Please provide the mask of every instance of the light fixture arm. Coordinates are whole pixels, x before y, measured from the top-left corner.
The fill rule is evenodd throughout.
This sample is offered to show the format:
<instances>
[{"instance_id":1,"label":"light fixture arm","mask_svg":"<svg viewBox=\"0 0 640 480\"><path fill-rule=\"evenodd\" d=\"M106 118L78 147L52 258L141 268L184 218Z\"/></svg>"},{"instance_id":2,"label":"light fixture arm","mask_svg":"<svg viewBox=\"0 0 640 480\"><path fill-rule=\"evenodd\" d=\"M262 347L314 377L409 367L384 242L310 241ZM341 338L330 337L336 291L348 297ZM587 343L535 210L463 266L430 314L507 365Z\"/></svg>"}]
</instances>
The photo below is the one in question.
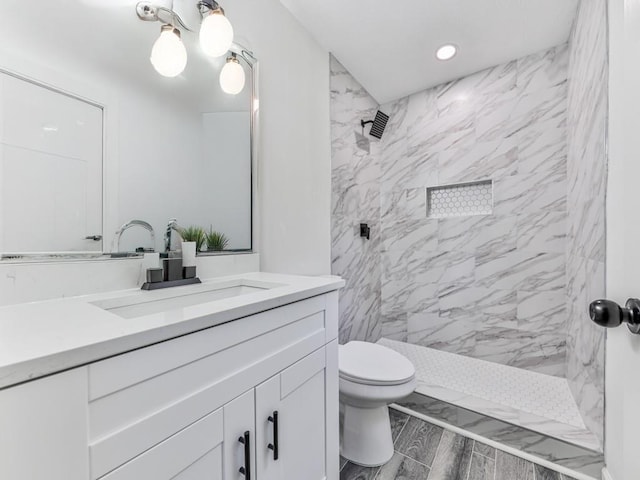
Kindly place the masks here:
<instances>
[{"instance_id":1,"label":"light fixture arm","mask_svg":"<svg viewBox=\"0 0 640 480\"><path fill-rule=\"evenodd\" d=\"M257 61L256 57L254 56L253 52L246 49L241 45L239 44L235 44L238 48L240 52L240 58L242 58L249 66L253 67L253 66ZM232 45L232 52L234 51Z\"/></svg>"},{"instance_id":2,"label":"light fixture arm","mask_svg":"<svg viewBox=\"0 0 640 480\"><path fill-rule=\"evenodd\" d=\"M189 28L178 14L171 9L164 7L155 5L148 1L141 1L136 6L136 11L139 18L144 21L158 21L176 26L177 23L182 29L191 32L195 32ZM165 15L169 16L172 20L168 21L161 17Z\"/></svg>"}]
</instances>

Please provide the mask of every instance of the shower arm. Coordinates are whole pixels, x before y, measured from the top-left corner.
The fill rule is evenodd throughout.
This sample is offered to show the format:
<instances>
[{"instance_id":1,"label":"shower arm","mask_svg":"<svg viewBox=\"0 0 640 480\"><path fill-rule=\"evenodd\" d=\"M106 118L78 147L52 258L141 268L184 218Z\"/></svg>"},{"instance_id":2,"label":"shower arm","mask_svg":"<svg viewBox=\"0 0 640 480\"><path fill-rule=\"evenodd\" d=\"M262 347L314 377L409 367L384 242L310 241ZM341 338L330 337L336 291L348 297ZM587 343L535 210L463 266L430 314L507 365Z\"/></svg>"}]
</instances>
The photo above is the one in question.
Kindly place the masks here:
<instances>
[{"instance_id":1,"label":"shower arm","mask_svg":"<svg viewBox=\"0 0 640 480\"><path fill-rule=\"evenodd\" d=\"M373 120L367 121L361 120L362 134L363 136L365 133L365 126L368 124L373 124L374 122Z\"/></svg>"},{"instance_id":2,"label":"shower arm","mask_svg":"<svg viewBox=\"0 0 640 480\"><path fill-rule=\"evenodd\" d=\"M375 115L375 119L366 121L363 119L361 119L361 124L364 135L365 126L368 124L372 124L369 134L377 139L381 139L389 119L388 115L378 110Z\"/></svg>"}]
</instances>

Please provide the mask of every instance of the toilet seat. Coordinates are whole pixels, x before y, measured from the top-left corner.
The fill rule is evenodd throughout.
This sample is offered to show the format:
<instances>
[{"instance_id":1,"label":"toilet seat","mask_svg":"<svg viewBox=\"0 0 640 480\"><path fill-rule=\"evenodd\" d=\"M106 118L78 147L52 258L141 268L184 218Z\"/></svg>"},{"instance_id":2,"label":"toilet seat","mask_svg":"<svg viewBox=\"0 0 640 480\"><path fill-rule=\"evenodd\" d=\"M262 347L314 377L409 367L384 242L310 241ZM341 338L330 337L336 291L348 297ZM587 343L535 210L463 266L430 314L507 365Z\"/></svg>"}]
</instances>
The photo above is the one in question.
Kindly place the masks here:
<instances>
[{"instance_id":1,"label":"toilet seat","mask_svg":"<svg viewBox=\"0 0 640 480\"><path fill-rule=\"evenodd\" d=\"M415 368L409 360L400 354L384 346L366 342L352 341L339 347L339 375L341 379L360 384L378 386L388 386L401 385L409 382L415 378Z\"/></svg>"}]
</instances>

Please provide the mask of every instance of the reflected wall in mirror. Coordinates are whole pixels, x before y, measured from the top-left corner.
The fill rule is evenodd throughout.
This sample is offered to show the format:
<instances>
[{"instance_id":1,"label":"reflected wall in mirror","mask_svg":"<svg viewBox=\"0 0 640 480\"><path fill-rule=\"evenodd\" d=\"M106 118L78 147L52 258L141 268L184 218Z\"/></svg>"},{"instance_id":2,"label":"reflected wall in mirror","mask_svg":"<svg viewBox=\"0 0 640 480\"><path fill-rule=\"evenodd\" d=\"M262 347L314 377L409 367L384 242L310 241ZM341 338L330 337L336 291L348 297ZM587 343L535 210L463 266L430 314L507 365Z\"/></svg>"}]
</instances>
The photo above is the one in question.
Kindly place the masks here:
<instances>
[{"instance_id":1,"label":"reflected wall in mirror","mask_svg":"<svg viewBox=\"0 0 640 480\"><path fill-rule=\"evenodd\" d=\"M180 36L188 54L186 69L174 79L158 75L149 59L163 22L141 22L136 13L136 1L69 0L64 2L36 1L36 5L13 0L0 3L0 17L3 21L0 63L0 251L6 257L26 254L128 252L147 250L164 251L168 221L175 218L179 227L197 226L222 233L230 240L225 250L244 251L252 250L252 167L254 160L252 134L257 112L255 58L235 42L229 54L210 59L200 48L198 34L201 18L197 0L157 1L157 5L175 10L185 24ZM247 78L242 92L232 95L221 90L220 72L233 51ZM173 235L172 249L179 248L179 236ZM156 235L151 236L144 222L152 227Z\"/></svg>"}]
</instances>

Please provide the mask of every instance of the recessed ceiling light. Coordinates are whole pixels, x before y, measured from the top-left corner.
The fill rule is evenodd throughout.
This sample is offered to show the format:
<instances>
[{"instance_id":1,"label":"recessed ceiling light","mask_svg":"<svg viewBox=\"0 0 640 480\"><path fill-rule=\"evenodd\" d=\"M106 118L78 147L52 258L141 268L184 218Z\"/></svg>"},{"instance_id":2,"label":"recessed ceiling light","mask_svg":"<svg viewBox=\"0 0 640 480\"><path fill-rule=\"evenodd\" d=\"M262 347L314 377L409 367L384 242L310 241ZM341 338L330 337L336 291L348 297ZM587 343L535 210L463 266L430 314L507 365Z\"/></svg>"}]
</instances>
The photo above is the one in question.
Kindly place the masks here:
<instances>
[{"instance_id":1,"label":"recessed ceiling light","mask_svg":"<svg viewBox=\"0 0 640 480\"><path fill-rule=\"evenodd\" d=\"M436 58L443 61L450 60L456 55L457 51L457 47L452 44L447 44L438 48L436 52Z\"/></svg>"}]
</instances>

